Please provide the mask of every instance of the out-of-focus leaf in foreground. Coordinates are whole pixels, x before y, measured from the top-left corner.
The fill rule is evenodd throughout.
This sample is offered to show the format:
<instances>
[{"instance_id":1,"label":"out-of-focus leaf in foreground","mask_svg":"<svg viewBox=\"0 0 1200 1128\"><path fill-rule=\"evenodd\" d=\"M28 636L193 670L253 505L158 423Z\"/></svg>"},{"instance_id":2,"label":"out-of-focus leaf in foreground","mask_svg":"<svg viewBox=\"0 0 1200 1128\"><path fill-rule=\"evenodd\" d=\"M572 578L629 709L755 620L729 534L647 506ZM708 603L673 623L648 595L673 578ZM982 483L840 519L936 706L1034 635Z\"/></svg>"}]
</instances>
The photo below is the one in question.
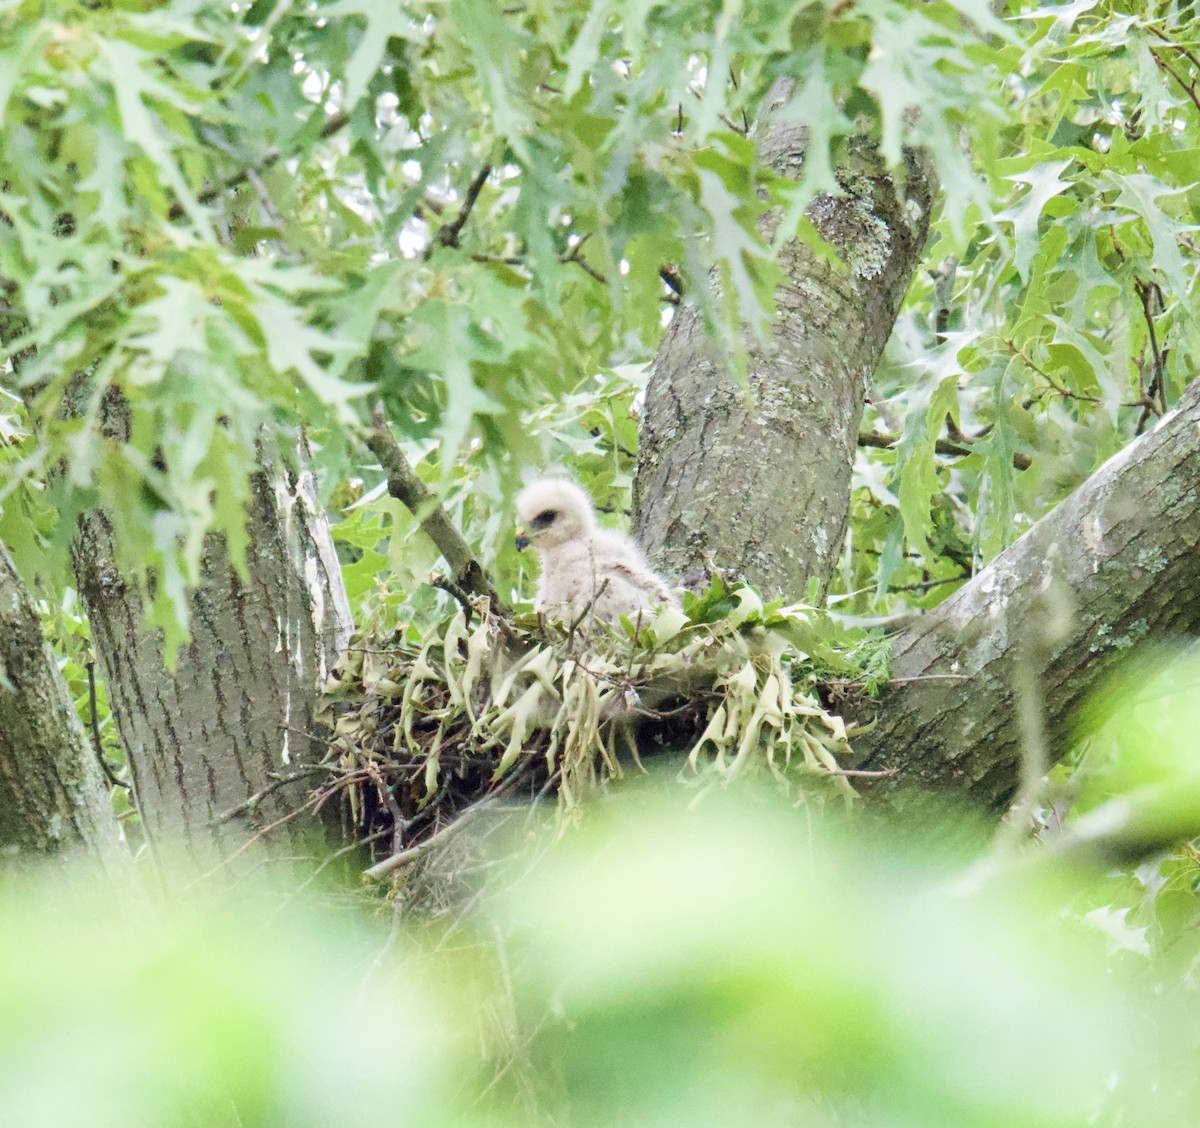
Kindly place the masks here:
<instances>
[{"instance_id":1,"label":"out-of-focus leaf in foreground","mask_svg":"<svg viewBox=\"0 0 1200 1128\"><path fill-rule=\"evenodd\" d=\"M1153 1077L1188 1078L1191 1066L1157 1044L1171 1027L1153 996L1115 978L1106 963L1102 937L1064 922L1062 887L1038 874L964 893L941 864L904 856L880 840L854 847L813 832L796 812L735 809L688 815L641 809L574 841L533 888L520 888L509 907L522 941L522 975L534 1012L553 999L568 1021L548 1025L533 1043L538 1073L562 1076L575 1123L602 1124L1082 1125L1111 1109L1111 1086L1129 1080L1144 1097Z\"/></svg>"},{"instance_id":2,"label":"out-of-focus leaf in foreground","mask_svg":"<svg viewBox=\"0 0 1200 1128\"><path fill-rule=\"evenodd\" d=\"M593 804L581 826L557 839L532 835L471 899L409 934L392 932L392 912L362 913L343 897L331 911L257 888L232 903L181 880L152 913L82 893L56 872L6 884L0 932L0 1124L31 1125L436 1125L930 1125L988 1128L1187 1123L1197 1101L1194 961L1117 953L1075 906L1100 904L1111 877L1079 867L1013 861L981 881L963 881L967 835L946 833L944 851L915 854L890 832L816 821L779 798L738 789L685 810L675 789ZM526 828L525 812L513 811L509 823Z\"/></svg>"},{"instance_id":3,"label":"out-of-focus leaf in foreground","mask_svg":"<svg viewBox=\"0 0 1200 1128\"><path fill-rule=\"evenodd\" d=\"M1124 665L1083 712L1082 723L1091 729L1083 772L1082 806L1088 811L1074 827L1080 838L1111 838L1123 853L1136 853L1158 845L1164 847L1200 833L1200 760L1196 753L1196 738L1200 730L1200 649L1193 645L1180 650L1152 648Z\"/></svg>"},{"instance_id":4,"label":"out-of-focus leaf in foreground","mask_svg":"<svg viewBox=\"0 0 1200 1128\"><path fill-rule=\"evenodd\" d=\"M170 908L115 904L99 891L64 880L60 871L32 884L5 882L0 935L0 1125L72 1125L76 1128L131 1128L135 1126L240 1126L396 1125L425 1110L448 1107L446 1083L456 1078L447 1065L454 1060L448 1013L423 976L392 954L387 970L371 967L387 936L350 919L300 908L278 915L279 896L225 901L181 883Z\"/></svg>"}]
</instances>

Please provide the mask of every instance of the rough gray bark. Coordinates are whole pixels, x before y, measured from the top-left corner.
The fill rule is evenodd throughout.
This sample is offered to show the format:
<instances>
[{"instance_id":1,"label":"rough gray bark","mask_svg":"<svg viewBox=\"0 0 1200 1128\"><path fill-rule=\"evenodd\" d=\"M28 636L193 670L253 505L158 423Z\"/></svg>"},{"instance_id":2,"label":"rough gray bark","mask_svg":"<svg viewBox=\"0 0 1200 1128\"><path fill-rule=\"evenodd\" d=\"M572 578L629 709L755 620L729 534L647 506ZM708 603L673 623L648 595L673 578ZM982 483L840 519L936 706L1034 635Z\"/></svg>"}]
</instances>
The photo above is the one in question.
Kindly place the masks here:
<instances>
[{"instance_id":1,"label":"rough gray bark","mask_svg":"<svg viewBox=\"0 0 1200 1128\"><path fill-rule=\"evenodd\" d=\"M73 550L76 572L118 727L128 753L137 801L150 843L182 848L201 861L228 856L258 830L296 811L304 793L321 780L318 774L303 775L282 787L280 781L319 759L327 751L315 718L319 684L350 633L349 610L324 516L316 511L310 476L286 481L261 473L255 476L249 515L246 580L236 574L222 538L210 537L205 547L203 582L191 598L191 642L180 651L174 674L164 667L161 637L143 625L143 592L124 581L114 563L108 525L101 514L85 519ZM271 836L273 842L310 832L295 820ZM272 789L247 809L246 802L266 789Z\"/></svg>"},{"instance_id":2,"label":"rough gray bark","mask_svg":"<svg viewBox=\"0 0 1200 1128\"><path fill-rule=\"evenodd\" d=\"M744 577L770 595L803 598L810 576L825 584L841 550L848 510L850 477L866 382L876 367L919 259L927 232L933 192L932 173L926 163L913 157L902 187L884 172L875 152L864 143L853 150L837 172L844 195L817 197L808 212L821 237L840 252L840 264L819 257L800 239L787 244L780 260L788 279L776 295L778 311L766 342L751 347L748 398L692 305L680 308L656 356L641 422L635 504L638 534L651 559L675 581L693 582L715 566ZM759 145L762 160L785 174L795 175L802 165L805 142L802 128L788 123L768 126Z\"/></svg>"},{"instance_id":3,"label":"rough gray bark","mask_svg":"<svg viewBox=\"0 0 1200 1128\"><path fill-rule=\"evenodd\" d=\"M96 755L78 718L68 690L43 635L41 619L4 546L0 544L0 857L51 855L79 846L94 856L115 860L123 851L116 821Z\"/></svg>"},{"instance_id":4,"label":"rough gray bark","mask_svg":"<svg viewBox=\"0 0 1200 1128\"><path fill-rule=\"evenodd\" d=\"M1200 380L1190 385L1175 410L1100 468L1085 483L937 609L911 623L895 640L892 675L901 680L860 710L859 720L876 719L876 727L853 740L865 768L899 770L886 787L920 786L950 788L997 808L1009 802L1021 779L1022 744L1018 710L1040 702L1046 721L1046 755L1051 763L1066 751L1073 711L1137 643L1200 632ZM1020 678L1034 690L1017 702Z\"/></svg>"}]
</instances>

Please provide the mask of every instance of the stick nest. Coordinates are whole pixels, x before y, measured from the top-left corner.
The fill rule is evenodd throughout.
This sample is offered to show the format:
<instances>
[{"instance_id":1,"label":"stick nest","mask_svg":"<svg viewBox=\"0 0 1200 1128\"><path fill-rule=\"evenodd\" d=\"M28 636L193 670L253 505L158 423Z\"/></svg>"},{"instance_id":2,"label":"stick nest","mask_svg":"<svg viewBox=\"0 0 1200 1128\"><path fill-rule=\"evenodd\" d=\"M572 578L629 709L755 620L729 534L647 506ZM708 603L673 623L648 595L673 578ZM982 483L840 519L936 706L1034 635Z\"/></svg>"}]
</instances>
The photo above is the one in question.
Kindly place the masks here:
<instances>
[{"instance_id":1,"label":"stick nest","mask_svg":"<svg viewBox=\"0 0 1200 1128\"><path fill-rule=\"evenodd\" d=\"M498 797L520 793L538 801L555 792L561 818L578 819L582 801L608 781L642 769L644 758L671 748L682 768L679 778L695 787L723 786L747 774L767 775L800 798L853 793L839 764L851 754L845 724L822 704L819 688L824 678L872 688L886 673L886 651L876 638L854 651L833 645L831 624L812 608L766 603L747 585L729 590L718 579L702 597L688 596L684 611L672 608L612 627L552 624L539 617L501 615L486 598L466 602L451 618L424 632L400 627L387 639L355 638L338 662L328 684L324 719L335 732L328 759L352 832L381 859L367 873L380 877L417 858L428 844Z\"/></svg>"}]
</instances>

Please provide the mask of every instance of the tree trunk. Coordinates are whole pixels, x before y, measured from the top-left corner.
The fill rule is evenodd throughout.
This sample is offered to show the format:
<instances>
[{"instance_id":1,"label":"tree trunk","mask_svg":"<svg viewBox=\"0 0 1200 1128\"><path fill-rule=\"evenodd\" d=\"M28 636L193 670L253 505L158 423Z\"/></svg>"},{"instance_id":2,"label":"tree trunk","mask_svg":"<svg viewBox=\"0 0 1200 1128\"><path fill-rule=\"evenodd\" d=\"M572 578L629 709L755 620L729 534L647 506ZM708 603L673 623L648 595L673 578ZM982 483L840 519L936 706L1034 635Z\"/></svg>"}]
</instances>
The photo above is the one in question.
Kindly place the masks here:
<instances>
[{"instance_id":1,"label":"tree trunk","mask_svg":"<svg viewBox=\"0 0 1200 1128\"><path fill-rule=\"evenodd\" d=\"M748 397L693 306L680 308L656 356L641 423L634 505L639 536L651 559L675 581L697 583L715 566L746 578L769 595L802 598L811 577L824 587L841 551L848 511L850 478L866 381L879 361L925 242L933 193L932 174L924 161L911 157L903 187L883 172L877 154L861 143L838 170L844 196L816 198L808 212L821 237L839 251L841 263L820 257L801 239L788 242L779 260L788 278L776 295L778 311L767 340L750 347ZM760 144L761 158L778 171L794 176L803 164L805 132L792 123L769 126Z\"/></svg>"},{"instance_id":2,"label":"tree trunk","mask_svg":"<svg viewBox=\"0 0 1200 1128\"><path fill-rule=\"evenodd\" d=\"M41 621L33 600L17 573L5 548L0 544L0 856L55 854L82 846L94 856L114 861L124 852L103 776L51 651L43 637Z\"/></svg>"},{"instance_id":3,"label":"tree trunk","mask_svg":"<svg viewBox=\"0 0 1200 1128\"><path fill-rule=\"evenodd\" d=\"M898 775L886 786L949 787L1001 809L1019 786L1022 744L1018 710L1040 705L1046 719L1047 755L1052 763L1068 749L1073 712L1138 643L1200 632L1200 379L1189 386L1174 411L1106 463L1064 501L945 602L904 629L895 640L891 686L876 700L863 703L858 720L877 719L877 727L852 741L866 769L899 768ZM1017 698L1021 678L1033 691Z\"/></svg>"},{"instance_id":4,"label":"tree trunk","mask_svg":"<svg viewBox=\"0 0 1200 1128\"><path fill-rule=\"evenodd\" d=\"M310 474L285 482L263 472L255 476L248 524L247 578L237 576L222 538L212 536L205 547L203 584L191 596L191 641L180 653L174 674L164 668L161 636L143 626L143 593L121 579L114 566L109 527L101 514L84 519L73 552L77 576L108 685L113 712L128 753L136 798L150 843L180 845L201 862L227 857L254 832L299 810L301 797L322 778L303 769L321 758L327 748L315 719L319 686L350 631L349 609L325 519L316 509ZM271 838L286 844L311 831L290 821Z\"/></svg>"}]
</instances>

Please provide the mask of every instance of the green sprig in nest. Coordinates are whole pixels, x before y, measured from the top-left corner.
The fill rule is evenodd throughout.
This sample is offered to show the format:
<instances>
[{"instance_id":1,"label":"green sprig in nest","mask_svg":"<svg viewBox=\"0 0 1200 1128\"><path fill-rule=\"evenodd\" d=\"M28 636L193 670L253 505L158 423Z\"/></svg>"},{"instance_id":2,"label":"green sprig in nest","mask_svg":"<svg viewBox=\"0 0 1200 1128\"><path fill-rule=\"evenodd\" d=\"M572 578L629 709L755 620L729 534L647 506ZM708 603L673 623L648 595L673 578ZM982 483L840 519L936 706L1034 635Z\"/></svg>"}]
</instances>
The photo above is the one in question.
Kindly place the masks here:
<instances>
[{"instance_id":1,"label":"green sprig in nest","mask_svg":"<svg viewBox=\"0 0 1200 1128\"><path fill-rule=\"evenodd\" d=\"M797 795L854 794L838 763L851 753L845 724L822 705L817 686L824 677L850 680L872 692L886 665L886 646L868 637L853 652L834 644L834 629L823 614L801 605L765 604L750 586L727 588L718 578L702 596L685 595L685 609L665 608L641 621L583 631L532 616L503 616L481 600L428 632L400 628L390 640L356 639L340 660L328 685L326 719L335 729L332 753L355 830L361 839L402 841L406 848L426 840L445 822L486 797L526 791L538 797L557 789L560 814L577 818L581 799L608 779L641 767L647 749L668 746L687 755L682 777L704 787L725 784L747 773L766 772Z\"/></svg>"}]
</instances>

